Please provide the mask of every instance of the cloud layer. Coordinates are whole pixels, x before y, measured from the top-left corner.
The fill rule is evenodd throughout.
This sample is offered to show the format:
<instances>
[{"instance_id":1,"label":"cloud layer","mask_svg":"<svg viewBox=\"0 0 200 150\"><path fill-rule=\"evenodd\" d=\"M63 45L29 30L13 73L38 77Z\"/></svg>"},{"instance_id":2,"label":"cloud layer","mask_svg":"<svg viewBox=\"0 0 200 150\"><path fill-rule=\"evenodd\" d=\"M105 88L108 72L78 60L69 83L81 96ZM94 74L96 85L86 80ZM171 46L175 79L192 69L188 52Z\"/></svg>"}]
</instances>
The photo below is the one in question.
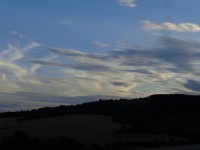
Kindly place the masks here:
<instances>
[{"instance_id":1,"label":"cloud layer","mask_svg":"<svg viewBox=\"0 0 200 150\"><path fill-rule=\"evenodd\" d=\"M199 25L192 23L183 23L177 24L169 22L166 22L159 24L146 20L144 21L142 21L143 28L149 30L165 30L169 31L184 32L200 32L200 25Z\"/></svg>"},{"instance_id":2,"label":"cloud layer","mask_svg":"<svg viewBox=\"0 0 200 150\"><path fill-rule=\"evenodd\" d=\"M113 51L109 51L103 54L87 53L76 50L65 49L57 48L50 48L50 52L52 52L60 57L56 61L36 60L29 61L34 64L38 64L43 66L50 66L55 67L66 68L71 69L65 72L73 71L84 72L85 76L76 76L80 83L84 86L90 82L94 83L98 90L104 92L106 88L109 88L109 93L115 93L118 91L123 91L126 96L128 92L130 96L134 91L138 91L137 93L153 94L156 93L165 93L165 88L161 86L164 84L168 90L175 90L174 86L183 88L185 91L189 90L183 83L188 83L187 78L188 79L192 76L196 76L200 73L198 68L198 64L200 59L200 41L192 41L175 38L172 37L158 36L156 45L148 46L134 46ZM149 87L155 88L157 86L158 88L151 92L149 89L145 90L145 87L142 86L149 83ZM94 80L93 76L98 76L98 80L96 77ZM196 92L195 90L192 91Z\"/></svg>"},{"instance_id":3,"label":"cloud layer","mask_svg":"<svg viewBox=\"0 0 200 150\"><path fill-rule=\"evenodd\" d=\"M127 46L120 47L116 50L112 50L102 53L90 53L86 51L74 50L75 49L52 48L47 49L40 44L35 42L30 42L24 45L16 45L9 43L0 53L0 91L4 93L0 95L0 100L5 98L7 92L8 95L17 97L16 92L20 95L17 99L20 103L24 103L26 105L31 105L35 107L48 105L54 105L61 104L59 100L52 104L50 97L82 96L93 95L113 95L123 97L139 97L159 93L192 93L199 94L199 82L200 46L200 42L196 41L186 40L172 37L158 36L156 45L142 46ZM25 93L32 95L29 93L37 93L46 95L45 97L41 96L46 101L39 103L37 106L35 101L27 98ZM46 50L45 55L39 58L33 53ZM24 96L25 94L26 100L21 101Z\"/></svg>"}]
</instances>

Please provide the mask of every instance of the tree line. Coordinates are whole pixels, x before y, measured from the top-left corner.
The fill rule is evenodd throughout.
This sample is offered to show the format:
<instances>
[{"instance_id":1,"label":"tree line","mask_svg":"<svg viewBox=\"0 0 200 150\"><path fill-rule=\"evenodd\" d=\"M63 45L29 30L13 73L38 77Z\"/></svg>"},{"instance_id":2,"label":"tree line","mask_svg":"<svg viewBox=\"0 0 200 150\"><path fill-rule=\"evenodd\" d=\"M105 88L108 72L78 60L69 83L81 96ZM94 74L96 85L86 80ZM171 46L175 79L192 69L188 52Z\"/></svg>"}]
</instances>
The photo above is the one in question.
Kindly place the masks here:
<instances>
[{"instance_id":1,"label":"tree line","mask_svg":"<svg viewBox=\"0 0 200 150\"><path fill-rule=\"evenodd\" d=\"M77 105L65 106L51 107L53 108L48 107L32 110L13 112L5 112L0 114L0 118L11 117L20 117L18 121L25 121L33 119L52 117L74 114L88 114L99 115L112 116L114 122L126 125L129 125L129 128L123 128L115 132L118 134L134 133L153 134L164 134L180 136L192 139L200 139L200 120L199 116L200 112L200 96L194 96L175 94L173 95L153 95L148 97L135 99L105 100L101 100Z\"/></svg>"}]
</instances>

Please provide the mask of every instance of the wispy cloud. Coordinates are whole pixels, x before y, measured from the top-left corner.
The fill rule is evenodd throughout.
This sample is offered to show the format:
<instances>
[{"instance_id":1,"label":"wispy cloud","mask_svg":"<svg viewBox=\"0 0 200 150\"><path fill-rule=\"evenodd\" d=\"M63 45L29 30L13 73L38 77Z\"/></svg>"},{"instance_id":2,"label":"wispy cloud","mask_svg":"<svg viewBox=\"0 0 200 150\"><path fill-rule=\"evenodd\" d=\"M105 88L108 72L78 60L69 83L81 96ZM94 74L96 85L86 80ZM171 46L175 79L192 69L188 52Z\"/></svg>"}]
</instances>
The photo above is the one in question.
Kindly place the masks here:
<instances>
[{"instance_id":1,"label":"wispy cloud","mask_svg":"<svg viewBox=\"0 0 200 150\"><path fill-rule=\"evenodd\" d=\"M0 80L0 91L5 92L12 92L21 91L25 88L19 84L29 83L28 82L31 84L38 82L39 81L35 80L33 76L35 72L33 68L36 65L31 66L28 64L21 64L20 62L25 60L26 58L26 53L27 53L31 50L36 48L40 46L40 44L35 42L31 42L25 46L19 46L13 45L9 43L7 47L8 48L6 48L0 52L0 72L2 75L2 80Z\"/></svg>"},{"instance_id":2,"label":"wispy cloud","mask_svg":"<svg viewBox=\"0 0 200 150\"><path fill-rule=\"evenodd\" d=\"M159 86L163 86L164 83L166 87L176 84L176 81L182 80L183 82L192 75L195 76L199 73L199 71L196 65L200 58L200 54L198 51L200 47L199 41L193 41L180 39L171 37L159 36L156 45L146 46L131 46L127 47L117 50L109 51L103 54L88 53L77 50L72 50L57 48L50 48L50 51L58 56L58 58L54 60L49 61L45 60L34 60L30 62L33 64L44 66L52 66L53 69L58 68L69 68L65 70L68 75L70 73L72 77L82 89L86 94L89 91L84 90L86 86L91 90L95 90L88 87L89 83L96 87L96 91L102 91L112 93L119 91L125 91L124 94L131 94L135 90L142 93L147 92L140 89L145 89L147 83L149 87L154 87L154 85ZM80 74L81 72L85 76L75 76L75 74ZM177 86L186 87L182 84L178 84L177 82ZM98 74L99 74L99 78L92 78ZM163 92L160 88L158 92ZM155 91L150 92L154 95ZM88 80L90 77L93 80Z\"/></svg>"},{"instance_id":3,"label":"wispy cloud","mask_svg":"<svg viewBox=\"0 0 200 150\"><path fill-rule=\"evenodd\" d=\"M30 50L40 46L40 44L35 42L33 42L23 47L14 46L10 44L9 44L7 49L3 50L0 54L0 59L1 57L0 64L0 70L3 69L12 74L19 77L23 76L28 73L28 70L25 69L25 67L23 67L17 64L16 62L21 60L26 56L24 56L26 52Z\"/></svg>"},{"instance_id":4,"label":"wispy cloud","mask_svg":"<svg viewBox=\"0 0 200 150\"><path fill-rule=\"evenodd\" d=\"M122 6L124 6L132 8L137 6L135 1L137 0L118 0L118 3Z\"/></svg>"},{"instance_id":5,"label":"wispy cloud","mask_svg":"<svg viewBox=\"0 0 200 150\"><path fill-rule=\"evenodd\" d=\"M200 32L200 25L192 23L183 23L177 24L169 22L165 22L160 24L156 23L146 20L144 21L142 21L143 28L149 30L165 30L169 31L184 32Z\"/></svg>"},{"instance_id":6,"label":"wispy cloud","mask_svg":"<svg viewBox=\"0 0 200 150\"><path fill-rule=\"evenodd\" d=\"M109 47L110 45L109 44L97 41L92 42L97 46L103 48Z\"/></svg>"},{"instance_id":7,"label":"wispy cloud","mask_svg":"<svg viewBox=\"0 0 200 150\"><path fill-rule=\"evenodd\" d=\"M66 20L62 20L58 22L58 24L66 26L72 26L73 24L73 22L71 21Z\"/></svg>"},{"instance_id":8,"label":"wispy cloud","mask_svg":"<svg viewBox=\"0 0 200 150\"><path fill-rule=\"evenodd\" d=\"M10 30L9 35L17 37L21 39L26 38L27 38L27 36L21 33L18 33L20 32L13 30L15 31L11 31Z\"/></svg>"},{"instance_id":9,"label":"wispy cloud","mask_svg":"<svg viewBox=\"0 0 200 150\"><path fill-rule=\"evenodd\" d=\"M70 60L75 61L75 65L78 62L83 63L86 60L90 61L97 60L92 62L92 65L99 65L106 66L110 66L113 70L120 71L127 71L127 67L129 67L130 72L136 72L153 76L158 76L157 71L156 73L155 68L159 68L160 72L162 70L172 71L178 73L190 72L194 72L195 68L194 66L196 61L198 61L200 57L200 53L198 51L200 45L198 41L193 41L185 40L169 37L162 36L158 38L159 43L154 46L142 46L140 47L136 46L128 47L130 48L114 51L110 51L106 54L102 55L100 54L84 53L80 51L74 50L69 50L54 48L49 49L55 53L70 59ZM138 67L141 69L135 68L130 70L130 67ZM140 70L145 67L149 69L146 70ZM61 67L61 64L57 65ZM79 61L83 59L84 61Z\"/></svg>"},{"instance_id":10,"label":"wispy cloud","mask_svg":"<svg viewBox=\"0 0 200 150\"><path fill-rule=\"evenodd\" d=\"M72 49L68 50L70 49L55 48L52 47L48 49L51 49L49 50L55 53L60 55L64 55L68 57L77 57L86 56L87 54L83 52L81 52L77 50L70 50Z\"/></svg>"},{"instance_id":11,"label":"wispy cloud","mask_svg":"<svg viewBox=\"0 0 200 150\"><path fill-rule=\"evenodd\" d=\"M54 66L65 67L78 70L90 71L101 72L113 71L113 69L108 66L96 64L84 63L77 63L79 62L68 64L70 63L66 64L54 62L44 61L38 60L34 60L29 62L32 62L30 63L43 65L50 66Z\"/></svg>"},{"instance_id":12,"label":"wispy cloud","mask_svg":"<svg viewBox=\"0 0 200 150\"><path fill-rule=\"evenodd\" d=\"M44 58L27 57L31 49L35 49L41 45L33 42L25 46L17 46L10 44L0 54L0 70L1 74L0 79L0 91L7 92L32 92L49 94L47 93L55 93L55 95L72 96L103 94L110 95L133 96L135 91L137 91L137 96L142 96L142 93L149 94L161 93L164 90L168 89L172 91L171 87L183 88L197 92L197 88L194 88L195 82L190 81L191 76L196 76L197 80L200 72L197 66L200 59L200 46L199 41L193 41L180 39L171 37L159 36L156 45L144 46L135 46L121 47L121 49L109 51L105 53L89 53L85 51L57 48L50 48L49 51ZM183 84L176 82L180 80ZM166 89L162 88L164 83Z\"/></svg>"},{"instance_id":13,"label":"wispy cloud","mask_svg":"<svg viewBox=\"0 0 200 150\"><path fill-rule=\"evenodd\" d=\"M83 62L99 63L104 63L106 62L102 61L102 59L106 60L107 59L111 59L105 54L98 54L90 53L86 53L76 50L67 49L57 48L49 48L51 52L52 52L61 56L65 56L67 58L71 58L76 61L82 62L85 63Z\"/></svg>"}]
</instances>

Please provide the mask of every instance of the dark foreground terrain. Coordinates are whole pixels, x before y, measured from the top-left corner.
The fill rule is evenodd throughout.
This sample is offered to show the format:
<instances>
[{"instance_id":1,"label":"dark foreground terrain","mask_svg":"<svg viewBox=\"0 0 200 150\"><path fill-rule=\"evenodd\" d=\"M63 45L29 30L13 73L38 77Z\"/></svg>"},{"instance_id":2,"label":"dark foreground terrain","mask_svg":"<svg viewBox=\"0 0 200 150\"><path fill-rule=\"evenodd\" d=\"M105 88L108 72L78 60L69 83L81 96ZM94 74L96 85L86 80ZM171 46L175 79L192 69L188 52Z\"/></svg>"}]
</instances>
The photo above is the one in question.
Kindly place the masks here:
<instances>
[{"instance_id":1,"label":"dark foreground terrain","mask_svg":"<svg viewBox=\"0 0 200 150\"><path fill-rule=\"evenodd\" d=\"M199 148L198 144L200 144L200 96L176 95L154 95L149 97L129 100L124 99L116 100L100 100L95 102L85 103L80 105L62 106L51 108L42 108L37 110L14 112L6 112L0 114L0 137L1 141L0 145L0 149L18 148L23 149L65 149L69 150L73 149L80 150L89 149L93 150L100 149L116 150L125 149L129 150L134 149L157 148L165 147L165 149L176 149L176 145L183 149L187 147L190 149Z\"/></svg>"}]
</instances>

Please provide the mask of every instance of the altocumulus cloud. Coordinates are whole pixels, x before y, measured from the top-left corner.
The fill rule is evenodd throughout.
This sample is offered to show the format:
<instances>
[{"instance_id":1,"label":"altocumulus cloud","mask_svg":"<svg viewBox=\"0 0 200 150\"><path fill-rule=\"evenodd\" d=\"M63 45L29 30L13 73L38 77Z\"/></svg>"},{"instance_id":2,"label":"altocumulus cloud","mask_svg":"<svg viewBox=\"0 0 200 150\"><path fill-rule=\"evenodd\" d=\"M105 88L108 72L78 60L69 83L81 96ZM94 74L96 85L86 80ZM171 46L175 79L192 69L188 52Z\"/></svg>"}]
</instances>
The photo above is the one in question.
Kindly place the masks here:
<instances>
[{"instance_id":1,"label":"altocumulus cloud","mask_svg":"<svg viewBox=\"0 0 200 150\"><path fill-rule=\"evenodd\" d=\"M146 20L144 21L142 21L143 28L149 30L165 30L169 31L184 32L200 32L200 25L199 25L192 23L183 23L177 24L169 22L165 22L160 24L156 23Z\"/></svg>"}]
</instances>

